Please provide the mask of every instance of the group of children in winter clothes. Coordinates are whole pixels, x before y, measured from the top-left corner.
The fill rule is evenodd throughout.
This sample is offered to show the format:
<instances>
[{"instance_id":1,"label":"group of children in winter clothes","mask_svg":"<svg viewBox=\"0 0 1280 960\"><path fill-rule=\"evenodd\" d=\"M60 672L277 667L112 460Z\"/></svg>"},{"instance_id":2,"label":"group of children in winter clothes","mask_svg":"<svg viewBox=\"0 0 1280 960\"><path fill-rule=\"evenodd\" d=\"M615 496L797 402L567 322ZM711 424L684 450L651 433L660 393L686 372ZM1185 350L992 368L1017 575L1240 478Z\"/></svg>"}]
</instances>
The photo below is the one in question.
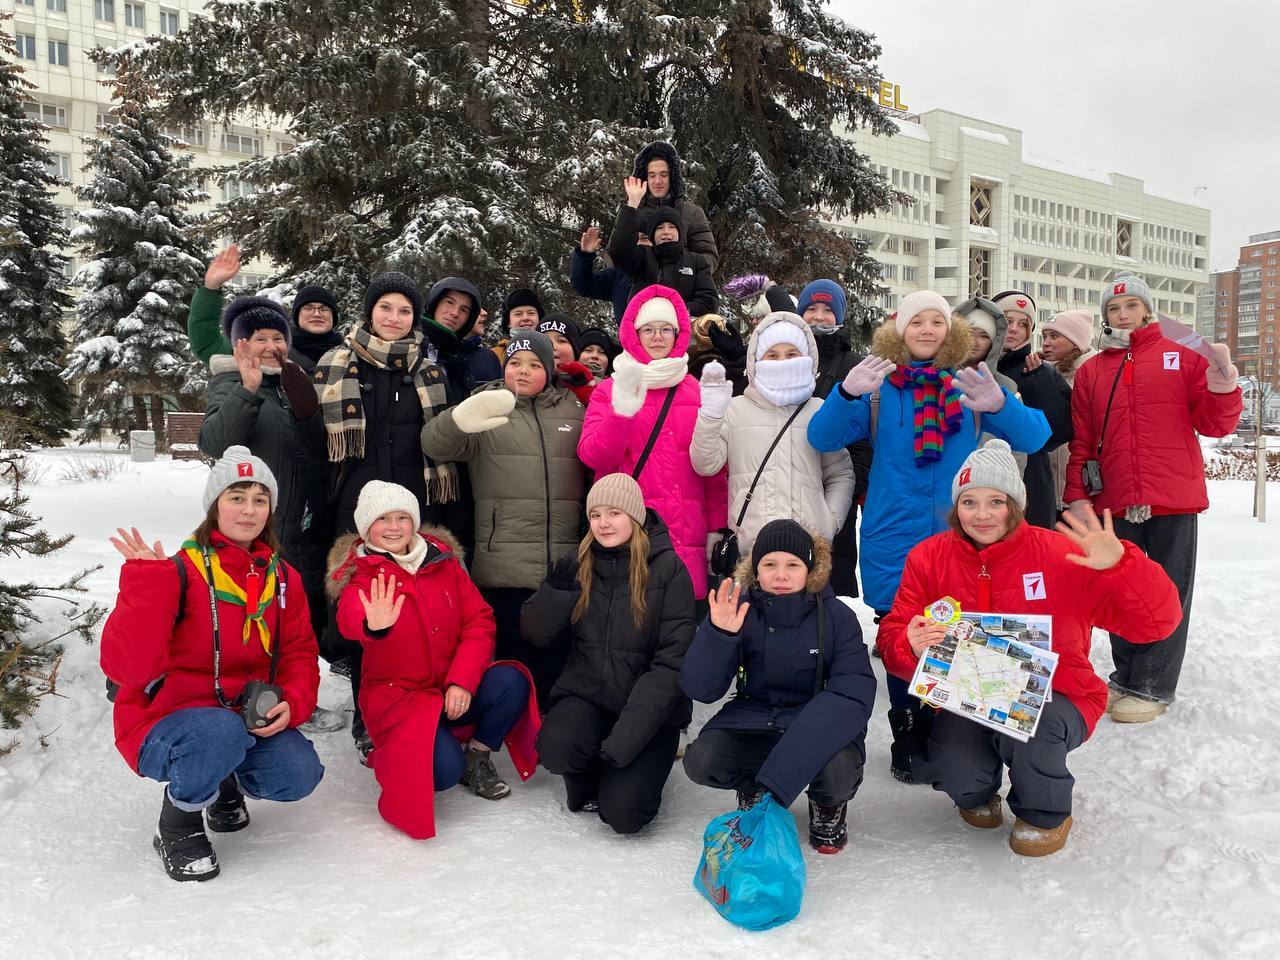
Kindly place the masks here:
<instances>
[{"instance_id":1,"label":"group of children in winter clothes","mask_svg":"<svg viewBox=\"0 0 1280 960\"><path fill-rule=\"evenodd\" d=\"M1015 851L1034 855L1060 848L1070 827L1070 777L1064 757L1087 737L1105 707L1119 720L1162 711L1177 682L1193 573L1194 515L1207 504L1194 433L1230 430L1241 407L1234 379L1181 347L1169 378L1145 360L1175 350L1152 326L1150 295L1136 278L1119 279L1104 299L1103 353L1086 357L1085 318L1059 314L1045 328L1047 364L1030 351L1035 302L1015 291L957 309L929 291L912 294L877 332L870 357L856 361L844 330L844 292L830 280L810 283L793 309L769 310L740 349L742 383L716 358L689 373L693 323L680 290L650 283L627 300L615 353L608 335L546 312L532 290L514 290L504 303L502 353L477 348L468 336L480 312L478 292L458 277L437 282L424 304L409 278L387 273L370 283L363 316L340 338L336 303L320 287L299 293L292 319L269 301L238 301L226 309L216 338L217 260L193 306L191 331L217 364L201 448L219 460L213 476L259 478L218 487L192 549L174 561L122 531L121 601L103 636L103 670L118 683L117 742L138 773L169 782L155 845L175 879L205 879L217 870L199 810L215 832L248 824L243 795L293 800L313 790L320 771L297 727L316 706L315 636L351 660L358 743L378 778L382 816L413 837L433 836L432 792L460 783L488 800L509 794L490 756L505 743L521 780L541 764L564 779L569 809L594 812L620 834L638 831L654 818L694 699L715 703L735 684L735 695L689 746L684 768L693 781L733 791L747 808L767 789L787 806L808 787L811 845L830 854L846 845L846 807L861 782L875 682L856 617L835 595L852 593L853 526L865 490L861 561L865 598L881 619L876 645L887 667L894 776L943 789L974 826L998 826L1001 763L1011 767ZM1051 584L1061 696L1031 743L1018 744L922 706L905 692L916 658L938 635L917 614L943 593L981 609L1039 612L1013 594L1031 566ZM199 756L189 745L212 722L186 710L212 710L225 727L244 683L269 675L283 693L270 724ZM150 615L153 643L145 665L120 649L139 612L125 598L143 573L175 587L179 569L193 623ZM635 247L645 281L688 231L686 202L655 205L654 248ZM226 658L216 694L206 666L181 662L227 627L254 639ZM1107 704L1087 659L1090 624L1112 629L1116 667ZM1161 449L1174 490L1144 478L1134 455L1140 444ZM743 559L731 579L708 578L708 558L723 537ZM1047 453L1074 433L1062 489L1055 488ZM646 191L671 178L670 158L650 157ZM1084 460L1101 460L1103 489L1080 490ZM1171 410L1161 432L1139 412L1147 399ZM290 786L268 781L261 758L278 754ZM223 517L215 501L234 495L252 518ZM189 697L165 698L170 675L186 676ZM1060 501L1073 510L1051 533ZM1089 500L1118 514L1097 520ZM290 626L307 614L306 638Z\"/></svg>"}]
</instances>

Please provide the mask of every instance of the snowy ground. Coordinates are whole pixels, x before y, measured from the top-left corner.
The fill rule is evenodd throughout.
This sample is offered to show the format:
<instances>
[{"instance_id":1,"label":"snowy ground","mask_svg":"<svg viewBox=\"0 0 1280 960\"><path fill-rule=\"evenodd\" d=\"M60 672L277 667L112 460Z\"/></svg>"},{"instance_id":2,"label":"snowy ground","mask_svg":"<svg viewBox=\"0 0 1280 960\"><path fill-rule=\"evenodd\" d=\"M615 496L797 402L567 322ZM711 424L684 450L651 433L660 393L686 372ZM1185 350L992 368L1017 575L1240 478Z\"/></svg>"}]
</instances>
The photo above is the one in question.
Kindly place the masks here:
<instances>
[{"instance_id":1,"label":"snowy ground","mask_svg":"<svg viewBox=\"0 0 1280 960\"><path fill-rule=\"evenodd\" d=\"M1066 851L1039 862L1016 857L1007 848L1007 831L978 832L962 824L944 796L888 777L888 729L879 710L868 737L868 778L850 810L850 844L838 858L807 853L809 879L803 911L793 923L766 934L747 934L722 921L690 888L703 826L727 807L729 796L692 785L674 769L658 821L638 837L618 839L591 818L566 812L560 782L543 771L499 804L451 791L438 802L439 838L416 844L385 825L376 814L373 775L358 764L346 732L317 737L327 776L314 796L293 806L251 802L252 827L215 840L224 874L208 884L175 884L164 875L150 845L162 788L131 774L114 749L95 648L71 648L62 667L59 698L47 698L0 769L0 958L187 958L240 952L316 958L485 957L741 957L746 950L768 957L1192 957L1273 955L1280 947L1280 727L1265 658L1280 655L1275 598L1280 579L1280 485L1271 485L1272 522L1263 526L1250 519L1251 483L1212 483L1213 508L1202 520L1195 610L1181 699L1168 717L1147 726L1123 728L1107 720L1071 761L1077 783L1074 831ZM76 449L38 454L44 475L30 493L50 532L76 532L74 545L47 561L0 562L2 577L57 578L86 563L106 565L90 582L99 600L113 602L118 559L105 538L118 523L135 524L171 551L196 523L205 470L198 462L129 466L118 453ZM123 468L108 482L73 482L64 476L68 463L105 458ZM345 694L341 682L326 678L321 701L334 706ZM1098 638L1094 664L1108 666L1106 640Z\"/></svg>"}]
</instances>

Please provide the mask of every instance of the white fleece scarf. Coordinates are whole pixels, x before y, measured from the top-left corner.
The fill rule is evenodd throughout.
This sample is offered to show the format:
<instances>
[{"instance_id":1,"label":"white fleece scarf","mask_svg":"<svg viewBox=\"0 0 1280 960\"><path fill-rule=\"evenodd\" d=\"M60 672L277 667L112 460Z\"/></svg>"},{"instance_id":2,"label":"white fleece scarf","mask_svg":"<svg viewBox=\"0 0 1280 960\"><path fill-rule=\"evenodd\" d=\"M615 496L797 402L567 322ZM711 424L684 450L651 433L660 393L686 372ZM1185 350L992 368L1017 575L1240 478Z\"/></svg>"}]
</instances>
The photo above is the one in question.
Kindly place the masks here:
<instances>
[{"instance_id":1,"label":"white fleece scarf","mask_svg":"<svg viewBox=\"0 0 1280 960\"><path fill-rule=\"evenodd\" d=\"M614 359L614 371L627 367L638 367L642 373L642 385L646 390L663 389L675 386L681 382L688 373L688 355L649 360L645 363L641 363L625 351Z\"/></svg>"},{"instance_id":2,"label":"white fleece scarf","mask_svg":"<svg viewBox=\"0 0 1280 960\"><path fill-rule=\"evenodd\" d=\"M783 360L758 360L755 364L751 384L765 400L778 406L789 406L803 402L812 396L816 387L812 359L805 355Z\"/></svg>"},{"instance_id":3,"label":"white fleece scarf","mask_svg":"<svg viewBox=\"0 0 1280 960\"><path fill-rule=\"evenodd\" d=\"M385 556L393 560L410 575L415 575L425 560L428 549L428 544L422 536L415 533L409 550L404 554L396 554L370 547L367 543L362 543L357 551L358 555L365 556Z\"/></svg>"}]
</instances>

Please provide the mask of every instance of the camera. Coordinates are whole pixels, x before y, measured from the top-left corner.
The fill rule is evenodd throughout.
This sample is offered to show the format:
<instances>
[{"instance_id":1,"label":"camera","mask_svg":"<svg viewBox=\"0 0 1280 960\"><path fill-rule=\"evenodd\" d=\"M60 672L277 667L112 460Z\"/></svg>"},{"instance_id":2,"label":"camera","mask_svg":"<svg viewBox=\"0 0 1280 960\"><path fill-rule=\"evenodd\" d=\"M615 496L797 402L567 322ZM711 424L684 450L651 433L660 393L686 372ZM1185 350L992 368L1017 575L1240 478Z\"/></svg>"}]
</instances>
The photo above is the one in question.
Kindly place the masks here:
<instances>
[{"instance_id":1,"label":"camera","mask_svg":"<svg viewBox=\"0 0 1280 960\"><path fill-rule=\"evenodd\" d=\"M250 681L244 686L241 697L240 714L247 729L252 730L268 726L275 720L266 715L283 700L283 690L278 686L262 681Z\"/></svg>"},{"instance_id":2,"label":"camera","mask_svg":"<svg viewBox=\"0 0 1280 960\"><path fill-rule=\"evenodd\" d=\"M1103 483L1100 462L1096 460L1087 460L1081 469L1081 480L1086 492L1091 496L1095 496L1103 490Z\"/></svg>"}]
</instances>

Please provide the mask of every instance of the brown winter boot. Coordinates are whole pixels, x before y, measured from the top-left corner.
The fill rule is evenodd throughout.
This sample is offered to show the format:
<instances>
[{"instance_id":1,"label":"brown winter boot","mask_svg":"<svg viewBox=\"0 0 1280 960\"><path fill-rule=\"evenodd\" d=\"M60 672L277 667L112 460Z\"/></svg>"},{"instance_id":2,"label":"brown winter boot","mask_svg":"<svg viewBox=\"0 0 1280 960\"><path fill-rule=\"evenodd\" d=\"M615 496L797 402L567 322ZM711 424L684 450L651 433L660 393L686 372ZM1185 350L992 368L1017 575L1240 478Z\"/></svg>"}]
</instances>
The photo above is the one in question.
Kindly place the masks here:
<instances>
[{"instance_id":1,"label":"brown winter boot","mask_svg":"<svg viewBox=\"0 0 1280 960\"><path fill-rule=\"evenodd\" d=\"M1033 826L1018 818L1010 835L1010 847L1018 855L1033 857L1042 857L1056 852L1064 847L1072 825L1072 818L1069 814L1064 821L1055 828L1044 829Z\"/></svg>"},{"instance_id":2,"label":"brown winter boot","mask_svg":"<svg viewBox=\"0 0 1280 960\"><path fill-rule=\"evenodd\" d=\"M996 793L989 801L975 808L959 809L959 813L962 819L971 826L982 829L993 829L1003 826L1004 818L1002 807L1002 797Z\"/></svg>"}]
</instances>

